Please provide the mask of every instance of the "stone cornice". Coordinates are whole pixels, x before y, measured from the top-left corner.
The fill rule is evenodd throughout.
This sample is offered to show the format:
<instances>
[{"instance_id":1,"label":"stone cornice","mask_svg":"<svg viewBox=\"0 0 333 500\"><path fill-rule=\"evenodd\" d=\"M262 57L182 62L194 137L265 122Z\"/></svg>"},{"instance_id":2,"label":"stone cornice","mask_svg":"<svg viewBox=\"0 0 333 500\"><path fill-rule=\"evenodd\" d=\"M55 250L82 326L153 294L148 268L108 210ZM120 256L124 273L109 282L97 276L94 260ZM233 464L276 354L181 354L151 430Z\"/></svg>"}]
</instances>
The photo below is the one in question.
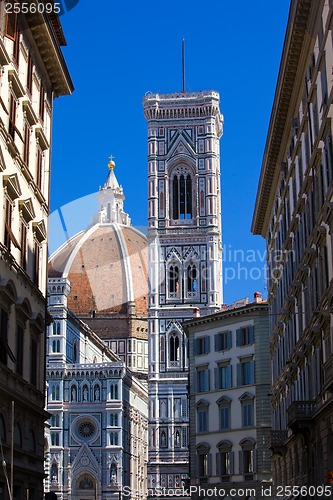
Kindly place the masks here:
<instances>
[{"instance_id":1,"label":"stone cornice","mask_svg":"<svg viewBox=\"0 0 333 500\"><path fill-rule=\"evenodd\" d=\"M55 20L47 15L39 14L26 14L25 19L33 37L52 85L54 93L54 97L70 94L74 89L72 81L59 44L64 44L64 39L60 38L59 29L55 33L55 25L60 26L60 23L55 23ZM41 18L35 19L37 15Z\"/></svg>"},{"instance_id":2,"label":"stone cornice","mask_svg":"<svg viewBox=\"0 0 333 500\"><path fill-rule=\"evenodd\" d=\"M243 317L239 318L241 316L245 316L245 320L267 314L268 310L268 303L265 301L256 303L254 302L241 307L232 308L220 311L206 316L202 316L185 321L182 325L184 329L187 334L189 333L189 328L202 325L202 324L209 323L222 320L227 318L236 317L240 321L244 321Z\"/></svg>"},{"instance_id":3,"label":"stone cornice","mask_svg":"<svg viewBox=\"0 0 333 500\"><path fill-rule=\"evenodd\" d=\"M291 5L277 84L270 121L264 154L256 201L251 230L253 234L263 235L265 238L267 230L267 223L270 211L270 204L274 198L276 184L278 180L280 169L278 168L281 151L281 146L286 128L289 129L287 118L290 110L290 106L294 90L307 28L310 16L311 4L311 0L293 0Z\"/></svg>"}]
</instances>

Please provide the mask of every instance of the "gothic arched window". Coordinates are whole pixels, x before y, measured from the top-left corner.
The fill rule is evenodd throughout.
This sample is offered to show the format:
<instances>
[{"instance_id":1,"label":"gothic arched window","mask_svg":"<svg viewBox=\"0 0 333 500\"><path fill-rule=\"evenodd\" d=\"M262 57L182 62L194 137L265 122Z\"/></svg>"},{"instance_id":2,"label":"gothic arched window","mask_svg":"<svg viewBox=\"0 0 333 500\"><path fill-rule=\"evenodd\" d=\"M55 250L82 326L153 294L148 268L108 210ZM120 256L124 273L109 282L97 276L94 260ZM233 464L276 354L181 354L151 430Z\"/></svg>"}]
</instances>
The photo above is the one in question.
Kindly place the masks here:
<instances>
[{"instance_id":1,"label":"gothic arched window","mask_svg":"<svg viewBox=\"0 0 333 500\"><path fill-rule=\"evenodd\" d=\"M178 266L172 264L169 268L169 293L173 293L174 294L179 292L179 270Z\"/></svg>"},{"instance_id":2,"label":"gothic arched window","mask_svg":"<svg viewBox=\"0 0 333 500\"><path fill-rule=\"evenodd\" d=\"M188 292L195 293L196 293L197 289L197 269L195 265L194 264L190 264L187 268L187 288Z\"/></svg>"},{"instance_id":3,"label":"gothic arched window","mask_svg":"<svg viewBox=\"0 0 333 500\"><path fill-rule=\"evenodd\" d=\"M52 386L51 393L51 400L54 401L59 401L60 395L60 389L59 384L56 384Z\"/></svg>"},{"instance_id":4,"label":"gothic arched window","mask_svg":"<svg viewBox=\"0 0 333 500\"><path fill-rule=\"evenodd\" d=\"M169 347L170 361L179 361L179 336L175 333L174 333L170 336L169 343Z\"/></svg>"},{"instance_id":5,"label":"gothic arched window","mask_svg":"<svg viewBox=\"0 0 333 500\"><path fill-rule=\"evenodd\" d=\"M192 180L190 174L175 174L173 180L172 187L173 193L172 192L173 205L172 203L173 211L173 219L192 219Z\"/></svg>"},{"instance_id":6,"label":"gothic arched window","mask_svg":"<svg viewBox=\"0 0 333 500\"><path fill-rule=\"evenodd\" d=\"M118 399L118 385L112 383L110 386L110 399Z\"/></svg>"}]
</instances>

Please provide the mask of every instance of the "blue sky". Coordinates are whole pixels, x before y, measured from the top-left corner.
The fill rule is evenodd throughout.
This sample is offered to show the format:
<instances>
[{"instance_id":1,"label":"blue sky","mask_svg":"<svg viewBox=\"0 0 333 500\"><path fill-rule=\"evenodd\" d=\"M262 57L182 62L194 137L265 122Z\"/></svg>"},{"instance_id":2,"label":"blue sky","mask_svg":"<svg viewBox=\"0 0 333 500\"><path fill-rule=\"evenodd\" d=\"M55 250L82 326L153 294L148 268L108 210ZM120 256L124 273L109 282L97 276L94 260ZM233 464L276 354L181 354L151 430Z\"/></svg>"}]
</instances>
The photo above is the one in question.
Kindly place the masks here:
<instances>
[{"instance_id":1,"label":"blue sky","mask_svg":"<svg viewBox=\"0 0 333 500\"><path fill-rule=\"evenodd\" d=\"M265 294L264 257L265 245L261 237L251 235L250 229L263 153L281 56L289 8L290 0L241 0L237 2L223 0L180 2L136 1L130 0L126 2L103 0L95 3L88 0L81 0L73 9L60 16L68 46L63 50L76 90L71 96L56 99L54 109L51 196L51 252L64 237L56 211L63 206L64 220L71 234L90 220L86 214L95 210L95 193L106 178L108 155L115 155L117 177L126 194L125 209L130 215L134 226L145 226L147 222L147 126L143 115L142 98L146 92L167 93L181 91L181 41L184 36L186 45L186 82L188 91L215 89L220 93L221 102L220 107L225 119L224 134L221 140L221 155L224 264L224 302L230 303L242 297L252 297L256 290Z\"/></svg>"}]
</instances>

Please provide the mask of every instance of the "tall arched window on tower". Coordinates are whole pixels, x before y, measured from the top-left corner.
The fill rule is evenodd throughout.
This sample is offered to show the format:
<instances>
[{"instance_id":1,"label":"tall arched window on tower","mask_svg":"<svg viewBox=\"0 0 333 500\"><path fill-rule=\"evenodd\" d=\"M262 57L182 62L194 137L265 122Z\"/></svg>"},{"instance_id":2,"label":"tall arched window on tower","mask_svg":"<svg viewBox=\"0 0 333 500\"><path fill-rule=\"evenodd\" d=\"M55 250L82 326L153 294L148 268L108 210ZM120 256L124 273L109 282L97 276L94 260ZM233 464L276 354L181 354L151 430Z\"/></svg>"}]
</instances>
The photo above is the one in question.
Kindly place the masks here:
<instances>
[{"instance_id":1,"label":"tall arched window on tower","mask_svg":"<svg viewBox=\"0 0 333 500\"><path fill-rule=\"evenodd\" d=\"M197 290L197 269L195 265L196 264L190 263L187 267L187 296L191 298L196 296Z\"/></svg>"},{"instance_id":2,"label":"tall arched window on tower","mask_svg":"<svg viewBox=\"0 0 333 500\"><path fill-rule=\"evenodd\" d=\"M170 297L176 298L175 297L179 296L180 287L179 286L179 267L176 265L171 265L169 268L168 278L169 280L169 291Z\"/></svg>"},{"instance_id":3,"label":"tall arched window on tower","mask_svg":"<svg viewBox=\"0 0 333 500\"><path fill-rule=\"evenodd\" d=\"M170 335L169 340L169 353L170 365L173 366L179 366L180 354L180 345L178 333L174 332Z\"/></svg>"},{"instance_id":4,"label":"tall arched window on tower","mask_svg":"<svg viewBox=\"0 0 333 500\"><path fill-rule=\"evenodd\" d=\"M192 180L190 174L180 174L176 173L174 176L172 185L173 189L172 197L173 201L173 219L177 220L178 219L192 219Z\"/></svg>"}]
</instances>

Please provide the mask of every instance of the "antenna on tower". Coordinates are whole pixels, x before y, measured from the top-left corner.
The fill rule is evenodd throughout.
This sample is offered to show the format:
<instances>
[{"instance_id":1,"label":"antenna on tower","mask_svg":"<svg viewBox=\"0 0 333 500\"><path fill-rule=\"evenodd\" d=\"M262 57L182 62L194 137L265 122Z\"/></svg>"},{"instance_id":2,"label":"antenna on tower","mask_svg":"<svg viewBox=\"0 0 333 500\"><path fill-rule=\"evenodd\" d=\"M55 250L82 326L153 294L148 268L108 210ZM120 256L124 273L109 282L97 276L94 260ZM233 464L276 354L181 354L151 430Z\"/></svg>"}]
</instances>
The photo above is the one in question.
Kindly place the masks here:
<instances>
[{"instance_id":1,"label":"antenna on tower","mask_svg":"<svg viewBox=\"0 0 333 500\"><path fill-rule=\"evenodd\" d=\"M183 37L182 42L182 93L186 93L185 75L185 40Z\"/></svg>"}]
</instances>

